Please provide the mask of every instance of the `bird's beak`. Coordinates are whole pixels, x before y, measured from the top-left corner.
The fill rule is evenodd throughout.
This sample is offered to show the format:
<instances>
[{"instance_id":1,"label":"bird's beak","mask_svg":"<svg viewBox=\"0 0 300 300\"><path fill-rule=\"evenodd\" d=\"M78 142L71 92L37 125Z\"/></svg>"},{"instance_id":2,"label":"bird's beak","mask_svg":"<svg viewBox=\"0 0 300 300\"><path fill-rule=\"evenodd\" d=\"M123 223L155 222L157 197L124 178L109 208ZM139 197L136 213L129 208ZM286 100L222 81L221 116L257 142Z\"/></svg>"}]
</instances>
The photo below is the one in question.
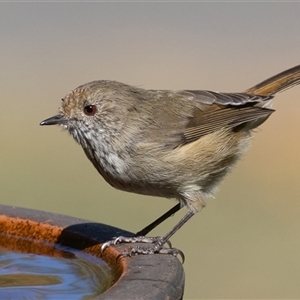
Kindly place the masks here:
<instances>
[{"instance_id":1,"label":"bird's beak","mask_svg":"<svg viewBox=\"0 0 300 300\"><path fill-rule=\"evenodd\" d=\"M55 116L54 116L45 120L40 123L41 126L46 125L57 125L57 124L59 125L67 122L68 120L67 118L62 115L57 115Z\"/></svg>"}]
</instances>

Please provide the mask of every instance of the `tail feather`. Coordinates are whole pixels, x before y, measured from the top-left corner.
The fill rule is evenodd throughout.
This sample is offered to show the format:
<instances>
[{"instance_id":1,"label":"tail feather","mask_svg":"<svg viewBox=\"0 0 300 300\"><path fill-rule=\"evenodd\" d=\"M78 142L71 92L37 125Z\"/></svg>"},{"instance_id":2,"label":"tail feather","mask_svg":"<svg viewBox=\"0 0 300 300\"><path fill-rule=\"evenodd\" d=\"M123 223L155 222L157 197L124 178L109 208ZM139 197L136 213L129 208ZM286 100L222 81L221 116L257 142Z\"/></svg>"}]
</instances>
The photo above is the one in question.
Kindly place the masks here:
<instances>
[{"instance_id":1,"label":"tail feather","mask_svg":"<svg viewBox=\"0 0 300 300\"><path fill-rule=\"evenodd\" d=\"M300 84L300 65L298 65L269 78L258 84L244 91L244 92L248 94L255 95L270 96L290 88L296 85Z\"/></svg>"}]
</instances>

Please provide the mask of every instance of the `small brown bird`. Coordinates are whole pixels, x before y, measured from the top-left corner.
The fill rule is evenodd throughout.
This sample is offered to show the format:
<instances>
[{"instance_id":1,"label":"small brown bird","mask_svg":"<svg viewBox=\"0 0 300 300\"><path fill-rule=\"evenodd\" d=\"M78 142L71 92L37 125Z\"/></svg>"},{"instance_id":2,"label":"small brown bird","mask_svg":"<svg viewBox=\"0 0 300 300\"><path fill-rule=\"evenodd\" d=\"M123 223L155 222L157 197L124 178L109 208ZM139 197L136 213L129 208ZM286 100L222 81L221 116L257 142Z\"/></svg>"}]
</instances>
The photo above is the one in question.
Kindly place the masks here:
<instances>
[{"instance_id":1,"label":"small brown bird","mask_svg":"<svg viewBox=\"0 0 300 300\"><path fill-rule=\"evenodd\" d=\"M247 148L251 138L251 131L265 121L275 111L270 108L275 94L300 83L300 65L270 78L255 86L240 93L223 93L201 90L170 91L166 90L147 90L113 81L94 81L78 87L63 98L59 114L40 123L40 125L49 125L58 124L64 127L82 147L89 160L108 183L117 189L140 194L171 198L176 198L180 203L160 218L139 232L138 236L129 238L121 237L103 244L102 249L118 242L144 242L152 244L142 247L133 247L125 254L180 253L177 249L163 247L172 235L196 213L204 207L207 199L213 195L220 182ZM171 231L162 237L148 238L144 236L152 229L183 206L187 206L188 212Z\"/></svg>"}]
</instances>

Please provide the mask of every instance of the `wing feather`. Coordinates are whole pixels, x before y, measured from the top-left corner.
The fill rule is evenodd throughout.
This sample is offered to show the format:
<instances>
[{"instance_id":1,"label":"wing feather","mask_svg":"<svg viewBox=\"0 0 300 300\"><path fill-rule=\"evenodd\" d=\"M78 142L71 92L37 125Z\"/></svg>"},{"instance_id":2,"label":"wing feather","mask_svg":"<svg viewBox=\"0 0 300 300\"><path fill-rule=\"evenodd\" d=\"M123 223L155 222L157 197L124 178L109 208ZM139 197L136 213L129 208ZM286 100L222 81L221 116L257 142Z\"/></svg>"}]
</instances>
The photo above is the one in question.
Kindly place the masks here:
<instances>
[{"instance_id":1,"label":"wing feather","mask_svg":"<svg viewBox=\"0 0 300 300\"><path fill-rule=\"evenodd\" d=\"M182 144L190 143L200 138L205 135L209 134L224 128L230 128L234 130L252 129L256 127L266 120L274 110L263 107L265 103L273 98L273 96L267 96L251 95L244 93L220 93L208 91L194 91L189 90L181 92L181 93L189 96L190 100L199 104L194 110L192 116L183 132L182 139Z\"/></svg>"}]
</instances>

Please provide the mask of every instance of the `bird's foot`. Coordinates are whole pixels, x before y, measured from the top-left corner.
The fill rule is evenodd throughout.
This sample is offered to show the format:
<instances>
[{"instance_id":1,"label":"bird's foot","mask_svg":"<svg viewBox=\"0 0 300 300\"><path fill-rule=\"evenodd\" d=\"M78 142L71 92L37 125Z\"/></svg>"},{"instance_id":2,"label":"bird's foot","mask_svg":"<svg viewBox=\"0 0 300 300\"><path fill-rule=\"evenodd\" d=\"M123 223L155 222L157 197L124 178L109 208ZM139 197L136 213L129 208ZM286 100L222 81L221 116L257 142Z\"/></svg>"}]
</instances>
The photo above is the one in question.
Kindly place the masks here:
<instances>
[{"instance_id":1,"label":"bird's foot","mask_svg":"<svg viewBox=\"0 0 300 300\"><path fill-rule=\"evenodd\" d=\"M152 244L148 246L130 246L125 250L123 251L122 255L130 257L136 255L146 255L158 253L163 254L170 254L175 256L180 255L183 263L185 258L183 253L180 249L172 248L170 241L164 239L164 237L147 237L143 236L129 237L120 236L105 243L101 246L101 252L103 252L107 247L116 245L122 243L141 243ZM169 248L163 247L167 242Z\"/></svg>"}]
</instances>

